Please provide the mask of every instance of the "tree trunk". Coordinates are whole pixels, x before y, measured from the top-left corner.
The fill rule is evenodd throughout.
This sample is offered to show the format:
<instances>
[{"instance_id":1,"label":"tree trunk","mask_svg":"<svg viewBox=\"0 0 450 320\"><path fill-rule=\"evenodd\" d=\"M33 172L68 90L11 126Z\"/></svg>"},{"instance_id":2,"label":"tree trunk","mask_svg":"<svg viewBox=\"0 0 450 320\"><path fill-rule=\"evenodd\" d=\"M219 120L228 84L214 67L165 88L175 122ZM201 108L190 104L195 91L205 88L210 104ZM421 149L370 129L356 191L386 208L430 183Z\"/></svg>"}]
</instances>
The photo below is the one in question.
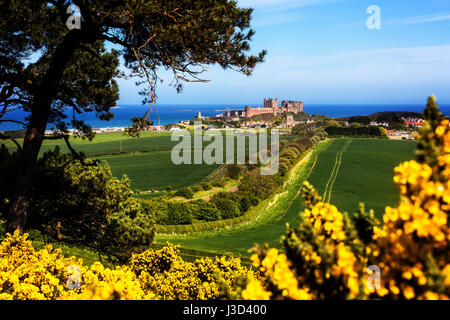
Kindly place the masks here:
<instances>
[{"instance_id":1,"label":"tree trunk","mask_svg":"<svg viewBox=\"0 0 450 320\"><path fill-rule=\"evenodd\" d=\"M30 119L24 140L21 154L19 167L12 185L11 200L8 212L7 228L7 232L12 233L17 230L22 233L26 227L30 212L30 197L33 190L33 185L37 170L37 162L41 146L43 142L52 104L56 96L58 86L63 76L64 71L70 60L73 54L79 47L82 42L94 42L96 33L92 33L87 30L79 30L75 29L68 32L61 43L56 49L54 53L48 69L41 82L37 87L34 96Z\"/></svg>"},{"instance_id":2,"label":"tree trunk","mask_svg":"<svg viewBox=\"0 0 450 320\"><path fill-rule=\"evenodd\" d=\"M24 231L28 219L29 211L29 201L33 186L36 170L37 160L40 148L42 144L45 128L47 121L45 121L43 131L31 126L29 126L25 137L19 165L14 182L12 186L11 198L11 204L8 212L7 231L8 232L12 233L17 230L21 233Z\"/></svg>"}]
</instances>

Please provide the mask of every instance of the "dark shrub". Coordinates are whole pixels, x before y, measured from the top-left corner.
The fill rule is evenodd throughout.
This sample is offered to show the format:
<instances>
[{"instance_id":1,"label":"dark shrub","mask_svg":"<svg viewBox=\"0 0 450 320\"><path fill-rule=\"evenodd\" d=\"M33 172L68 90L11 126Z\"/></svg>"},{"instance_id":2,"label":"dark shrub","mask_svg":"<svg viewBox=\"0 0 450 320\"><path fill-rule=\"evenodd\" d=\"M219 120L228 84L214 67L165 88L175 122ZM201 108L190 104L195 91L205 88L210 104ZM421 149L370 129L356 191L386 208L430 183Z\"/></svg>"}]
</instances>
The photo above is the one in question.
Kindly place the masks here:
<instances>
[{"instance_id":1,"label":"dark shrub","mask_svg":"<svg viewBox=\"0 0 450 320\"><path fill-rule=\"evenodd\" d=\"M97 163L89 159L85 160L87 166L67 155L61 154L58 147L54 150L45 153L38 163L39 167L53 167L52 171L40 171L34 182L30 205L33 210L28 227L39 230L51 236L59 238L71 243L91 248L106 255L113 260L123 262L130 256L133 251L147 248L152 244L154 233L154 217L147 212L141 202L133 196L129 179L125 176L121 179L114 178L106 162ZM0 177L0 185L6 180ZM6 190L3 185L0 189ZM8 197L6 192L3 197Z\"/></svg>"},{"instance_id":2,"label":"dark shrub","mask_svg":"<svg viewBox=\"0 0 450 320\"><path fill-rule=\"evenodd\" d=\"M182 197L188 199L192 199L194 195L194 194L191 188L187 187L179 189L175 192L174 196L178 197Z\"/></svg>"},{"instance_id":3,"label":"dark shrub","mask_svg":"<svg viewBox=\"0 0 450 320\"><path fill-rule=\"evenodd\" d=\"M265 199L274 193L276 189L276 186L274 182L274 178L271 176L267 176L261 175L260 170L254 170L245 174L241 184L239 188L242 192L246 192L251 196L253 196L261 200Z\"/></svg>"},{"instance_id":4,"label":"dark shrub","mask_svg":"<svg viewBox=\"0 0 450 320\"><path fill-rule=\"evenodd\" d=\"M237 203L230 199L225 196L221 198L222 193L221 193L217 195L216 195L211 199L210 203L212 203L216 206L220 213L222 219L229 219L237 217L241 215L241 213Z\"/></svg>"},{"instance_id":5,"label":"dark shrub","mask_svg":"<svg viewBox=\"0 0 450 320\"><path fill-rule=\"evenodd\" d=\"M207 222L220 220L221 218L220 213L218 209L214 203L209 203L203 200L201 200L191 203L191 210L193 218L197 220L207 221Z\"/></svg>"},{"instance_id":6,"label":"dark shrub","mask_svg":"<svg viewBox=\"0 0 450 320\"><path fill-rule=\"evenodd\" d=\"M211 189L212 189L212 187L211 183L207 182L203 182L202 184L201 182L201 185L203 189L203 190L207 191Z\"/></svg>"},{"instance_id":7,"label":"dark shrub","mask_svg":"<svg viewBox=\"0 0 450 320\"><path fill-rule=\"evenodd\" d=\"M232 179L238 179L245 169L245 166L236 164L231 164L226 167L227 175L227 176Z\"/></svg>"},{"instance_id":8,"label":"dark shrub","mask_svg":"<svg viewBox=\"0 0 450 320\"><path fill-rule=\"evenodd\" d=\"M167 216L164 224L169 225L182 225L191 224L192 222L191 209L189 204L185 203L172 202L174 203L169 203L168 208Z\"/></svg>"},{"instance_id":9,"label":"dark shrub","mask_svg":"<svg viewBox=\"0 0 450 320\"><path fill-rule=\"evenodd\" d=\"M248 211L252 206L253 205L249 198L249 195L244 193L242 196L241 200L239 202L239 207L241 212L244 213Z\"/></svg>"}]
</instances>

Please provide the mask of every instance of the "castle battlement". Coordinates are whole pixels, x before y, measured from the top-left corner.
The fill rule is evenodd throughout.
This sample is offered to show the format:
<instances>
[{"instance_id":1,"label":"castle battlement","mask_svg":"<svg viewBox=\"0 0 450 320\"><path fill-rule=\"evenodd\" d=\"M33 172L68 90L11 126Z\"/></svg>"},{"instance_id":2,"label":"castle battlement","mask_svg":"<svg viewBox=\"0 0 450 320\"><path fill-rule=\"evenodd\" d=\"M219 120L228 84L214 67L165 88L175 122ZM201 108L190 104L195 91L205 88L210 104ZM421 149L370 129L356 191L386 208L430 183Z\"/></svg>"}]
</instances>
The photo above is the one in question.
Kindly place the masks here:
<instances>
[{"instance_id":1,"label":"castle battlement","mask_svg":"<svg viewBox=\"0 0 450 320\"><path fill-rule=\"evenodd\" d=\"M279 99L268 98L270 99L264 99L264 107L258 107L254 108L250 106L246 106L244 110L231 110L227 111L220 117L229 120L238 120L246 118L250 118L257 115L266 114L271 114L275 116L279 114L290 113L297 114L303 112L303 101L291 101L293 100L282 101L281 105L279 105Z\"/></svg>"},{"instance_id":2,"label":"castle battlement","mask_svg":"<svg viewBox=\"0 0 450 320\"><path fill-rule=\"evenodd\" d=\"M245 110L245 114L248 118L256 115L265 114L272 114L275 116L279 114L288 113L292 113L297 114L303 112L303 101L283 101L280 107L278 99L268 98L270 99L264 99L264 108L252 108L251 106L247 106Z\"/></svg>"}]
</instances>

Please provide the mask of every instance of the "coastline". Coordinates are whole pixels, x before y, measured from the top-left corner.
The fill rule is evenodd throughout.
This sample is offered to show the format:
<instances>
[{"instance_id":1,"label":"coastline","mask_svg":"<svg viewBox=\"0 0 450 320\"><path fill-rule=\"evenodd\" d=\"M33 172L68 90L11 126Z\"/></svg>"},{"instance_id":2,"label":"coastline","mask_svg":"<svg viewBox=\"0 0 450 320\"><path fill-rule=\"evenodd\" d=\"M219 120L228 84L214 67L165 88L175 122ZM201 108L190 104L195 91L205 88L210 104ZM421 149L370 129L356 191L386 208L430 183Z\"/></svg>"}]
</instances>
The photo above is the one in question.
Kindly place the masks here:
<instances>
[{"instance_id":1,"label":"coastline","mask_svg":"<svg viewBox=\"0 0 450 320\"><path fill-rule=\"evenodd\" d=\"M338 118L356 116L360 115L364 116L379 112L390 111L399 111L422 112L425 104L383 105L359 104L345 104L341 105L325 104L305 104L304 107L305 112L311 115L324 115L331 118ZM160 118L160 125L163 126L194 118L199 110L205 117L213 117L217 114L219 110L236 109L240 109L244 110L245 106L236 104L222 105L213 104L209 105L199 105L159 105L158 110ZM142 105L122 104L113 109L115 117L108 122L102 121L96 118L94 114L85 114L78 120L83 120L93 128L99 129L99 132L120 131L132 124L130 119L134 117L142 114ZM12 123L3 123L0 127L0 132L24 130L20 125ZM17 120L21 121L28 115L23 112L13 112L8 116L12 120ZM450 104L440 104L441 111L445 116L450 116ZM156 114L151 114L152 119L156 119ZM253 104L254 107L258 107L258 104Z\"/></svg>"}]
</instances>

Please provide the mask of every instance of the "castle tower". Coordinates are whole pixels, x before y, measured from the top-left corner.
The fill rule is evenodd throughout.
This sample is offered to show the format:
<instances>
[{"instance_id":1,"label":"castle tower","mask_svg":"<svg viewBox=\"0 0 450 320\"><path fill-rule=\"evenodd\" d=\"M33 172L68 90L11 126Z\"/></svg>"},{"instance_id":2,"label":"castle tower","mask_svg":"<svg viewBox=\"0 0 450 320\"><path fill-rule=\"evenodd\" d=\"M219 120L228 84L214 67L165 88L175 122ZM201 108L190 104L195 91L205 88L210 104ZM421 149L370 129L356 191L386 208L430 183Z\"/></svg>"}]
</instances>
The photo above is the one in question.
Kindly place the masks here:
<instances>
[{"instance_id":1,"label":"castle tower","mask_svg":"<svg viewBox=\"0 0 450 320\"><path fill-rule=\"evenodd\" d=\"M270 99L264 99L264 108L278 108L278 105L279 103L278 99L268 98Z\"/></svg>"},{"instance_id":2,"label":"castle tower","mask_svg":"<svg viewBox=\"0 0 450 320\"><path fill-rule=\"evenodd\" d=\"M251 106L246 106L245 109L245 115L248 119L249 118L252 116L252 110Z\"/></svg>"}]
</instances>

